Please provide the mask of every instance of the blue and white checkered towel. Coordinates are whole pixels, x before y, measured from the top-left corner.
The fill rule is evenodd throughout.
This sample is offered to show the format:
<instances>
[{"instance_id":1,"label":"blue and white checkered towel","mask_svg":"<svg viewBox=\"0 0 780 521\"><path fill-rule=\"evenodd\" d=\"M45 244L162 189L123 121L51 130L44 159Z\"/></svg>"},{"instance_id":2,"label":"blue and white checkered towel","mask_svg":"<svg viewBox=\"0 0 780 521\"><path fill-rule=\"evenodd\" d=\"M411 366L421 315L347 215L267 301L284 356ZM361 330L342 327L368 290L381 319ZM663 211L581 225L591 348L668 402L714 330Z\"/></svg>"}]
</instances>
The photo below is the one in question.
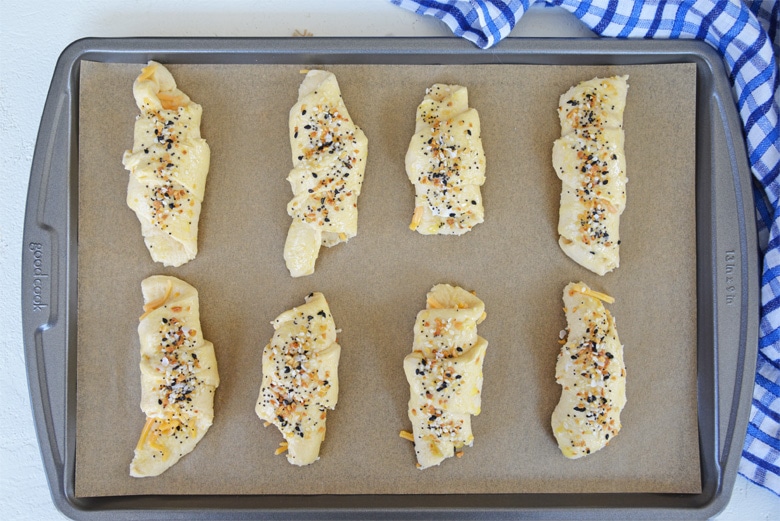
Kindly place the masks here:
<instances>
[{"instance_id":1,"label":"blue and white checkered towel","mask_svg":"<svg viewBox=\"0 0 780 521\"><path fill-rule=\"evenodd\" d=\"M751 167L757 183L755 196L763 265L760 334L756 378L749 424L739 472L752 481L780 495L780 125L778 121L780 100L777 58L779 52L780 0L562 0L545 0L547 4L559 6L569 11L599 35L623 38L679 38L703 40L719 51L725 61L744 128ZM389 0L394 4L419 14L434 16L447 24L456 35L464 37L482 48L490 47L506 37L534 0Z\"/></svg>"}]
</instances>

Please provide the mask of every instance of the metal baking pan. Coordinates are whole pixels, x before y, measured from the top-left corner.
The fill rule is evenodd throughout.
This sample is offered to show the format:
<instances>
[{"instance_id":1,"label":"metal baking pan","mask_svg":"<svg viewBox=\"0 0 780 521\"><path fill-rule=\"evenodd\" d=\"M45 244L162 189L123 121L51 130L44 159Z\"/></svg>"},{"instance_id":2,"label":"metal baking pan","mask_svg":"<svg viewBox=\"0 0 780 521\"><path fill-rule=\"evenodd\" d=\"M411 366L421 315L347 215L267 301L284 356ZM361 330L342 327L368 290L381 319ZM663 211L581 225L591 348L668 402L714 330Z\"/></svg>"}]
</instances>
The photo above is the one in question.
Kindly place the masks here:
<instances>
[{"instance_id":1,"label":"metal baking pan","mask_svg":"<svg viewBox=\"0 0 780 521\"><path fill-rule=\"evenodd\" d=\"M434 518L461 519L470 518L705 518L715 515L728 503L741 455L753 386L758 324L758 266L751 178L742 132L725 69L719 56L703 42L589 39L510 39L485 52L460 39L368 38L225 39L145 38L141 39L84 39L71 44L59 58L45 105L32 164L25 220L22 277L22 309L28 379L39 443L54 503L64 514L75 519L131 519ZM84 498L75 496L76 379L78 180L78 104L81 61L144 63L151 59L185 64L436 64L633 65L675 63L695 63L697 79L696 135L697 337L698 415L702 492L697 494L619 494L313 495L127 496Z\"/></svg>"}]
</instances>

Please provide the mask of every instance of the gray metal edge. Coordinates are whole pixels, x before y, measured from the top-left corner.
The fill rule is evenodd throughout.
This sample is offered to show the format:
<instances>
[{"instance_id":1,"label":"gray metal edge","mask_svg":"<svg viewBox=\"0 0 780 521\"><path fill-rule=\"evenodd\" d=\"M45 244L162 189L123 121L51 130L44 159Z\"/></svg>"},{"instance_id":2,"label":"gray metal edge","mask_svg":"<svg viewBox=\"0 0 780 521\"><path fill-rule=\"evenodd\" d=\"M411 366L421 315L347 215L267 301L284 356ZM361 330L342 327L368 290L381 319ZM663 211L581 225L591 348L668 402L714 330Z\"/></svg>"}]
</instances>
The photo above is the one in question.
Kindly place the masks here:
<instances>
[{"instance_id":1,"label":"gray metal edge","mask_svg":"<svg viewBox=\"0 0 780 521\"><path fill-rule=\"evenodd\" d=\"M71 150L72 125L75 105L69 71L73 63L62 55L57 64L42 115L31 168L23 233L21 304L24 346L31 405L43 463L54 504L62 512L73 517L74 512L65 489L68 452L75 447L72 436L65 436L63 432L71 427L60 420L68 413L60 408L72 409L73 395L67 396L68 388L75 389L75 382L67 382L76 360L69 360L66 352L69 345L75 345L75 334L68 319L76 308L75 289L75 262L76 240L69 244L73 227L68 221L72 194L66 189L70 182L70 174L77 165ZM63 377L61 404L51 402L49 393L59 372ZM65 185L66 191L58 193L51 186L51 182ZM36 265L35 245L40 245L40 266ZM44 272L44 278L38 277L37 268ZM55 215L60 218L52 222L51 215Z\"/></svg>"},{"instance_id":2,"label":"gray metal edge","mask_svg":"<svg viewBox=\"0 0 780 521\"><path fill-rule=\"evenodd\" d=\"M720 119L725 127L726 138L725 146L713 152L728 156L736 206L735 216L738 220L740 248L739 281L739 319L723 327L731 327L739 330L739 350L736 365L734 369L735 383L732 389L720 389L721 393L731 390L732 395L732 406L728 414L728 428L725 434L724 448L720 455L723 481L721 485L722 493L716 498L711 507L712 514L720 512L727 504L732 491L743 449L753 394L758 348L761 262L758 253L758 242L756 228L756 214L752 185L753 179L748 160L742 123L736 109L732 88L728 81L724 65L719 56L716 65L724 72L715 76L716 83L711 102L718 107L714 111L713 119ZM715 270L722 274L720 268L724 260L721 256L715 262ZM729 216L715 213L719 221L729 220ZM729 367L719 367L719 373L728 372Z\"/></svg>"},{"instance_id":3,"label":"gray metal edge","mask_svg":"<svg viewBox=\"0 0 780 521\"><path fill-rule=\"evenodd\" d=\"M32 166L25 219L22 273L22 300L25 353L33 412L44 465L55 506L71 518L157 519L346 518L467 518L471 519L544 518L706 518L717 514L728 503L741 453L752 394L758 331L758 262L750 173L739 119L721 59L713 49L701 42L597 39L508 39L486 52L461 39L447 38L138 38L108 39L88 38L74 42L64 50L57 64L42 118ZM740 228L740 274L739 311L727 325L740 329L739 366L731 369L715 366L718 347L714 336L715 323L699 318L699 366L714 367L713 382L700 377L700 419L704 492L697 495L661 494L549 494L377 496L232 496L75 498L75 348L77 261L76 219L77 159L73 145L77 139L78 64L83 60L142 63L150 59L190 63L421 63L498 63L601 65L696 62L699 80L699 107L706 107L710 118L726 124L726 143L713 143L711 154L727 154L732 170L730 179L709 179L697 166L697 183L714 181L720 189L734 190L735 206L723 212L697 210L697 226L717 233L719 219L738 219ZM28 244L45 240L50 250L52 312L42 322L31 310L35 297L33 256ZM698 264L699 288L698 301L717 310L718 262L712 255L715 241L698 240ZM47 384L57 370L66 374L64 412L47 396ZM717 389L717 379L721 371L736 371L734 389ZM58 173L66 177L68 189L58 195L46 191ZM733 394L731 410L717 411L717 392ZM64 440L56 438L55 411L65 418ZM697 144L697 165L710 162L705 149ZM717 417L728 416L728 430L721 434ZM712 346L712 358L702 346L703 339ZM724 451L718 450L723 436Z\"/></svg>"}]
</instances>

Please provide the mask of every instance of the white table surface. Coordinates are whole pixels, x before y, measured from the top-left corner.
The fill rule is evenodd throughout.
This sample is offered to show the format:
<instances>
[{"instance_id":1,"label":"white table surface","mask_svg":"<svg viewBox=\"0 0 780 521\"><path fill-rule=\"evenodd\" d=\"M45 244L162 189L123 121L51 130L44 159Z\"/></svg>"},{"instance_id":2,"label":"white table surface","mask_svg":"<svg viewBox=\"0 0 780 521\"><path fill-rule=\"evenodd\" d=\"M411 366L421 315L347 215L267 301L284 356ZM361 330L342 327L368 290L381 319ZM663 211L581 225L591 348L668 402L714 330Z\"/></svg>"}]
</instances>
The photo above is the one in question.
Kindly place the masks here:
<instances>
[{"instance_id":1,"label":"white table surface","mask_svg":"<svg viewBox=\"0 0 780 521\"><path fill-rule=\"evenodd\" d=\"M32 420L23 353L20 300L20 282L23 221L29 172L40 118L58 55L70 42L85 37L178 36L291 36L295 30L308 31L317 36L451 36L449 30L437 20L412 14L381 0L311 0L287 1L249 0L217 1L196 0L163 2L146 0L0 0L0 152L2 187L0 201L0 365L4 376L0 377L0 396L6 405L0 408L0 520L65 520L53 505L43 470ZM738 476L730 503L717 520L780 520L780 498ZM511 36L590 35L589 31L571 16L562 22L559 15L533 8L513 31Z\"/></svg>"}]
</instances>

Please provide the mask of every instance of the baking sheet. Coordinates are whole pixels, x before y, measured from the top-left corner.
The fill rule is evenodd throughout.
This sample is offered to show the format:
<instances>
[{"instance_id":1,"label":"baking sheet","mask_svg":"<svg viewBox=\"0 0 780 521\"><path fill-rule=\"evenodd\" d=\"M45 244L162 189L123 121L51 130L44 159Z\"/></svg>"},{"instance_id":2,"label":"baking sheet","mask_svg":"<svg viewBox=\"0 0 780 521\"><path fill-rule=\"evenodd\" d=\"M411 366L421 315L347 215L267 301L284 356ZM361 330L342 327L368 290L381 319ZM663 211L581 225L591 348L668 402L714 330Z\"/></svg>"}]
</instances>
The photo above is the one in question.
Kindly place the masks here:
<instances>
[{"instance_id":1,"label":"baking sheet","mask_svg":"<svg viewBox=\"0 0 780 521\"><path fill-rule=\"evenodd\" d=\"M198 258L181 268L167 269L150 261L134 213L124 205L127 175L121 164L121 153L132 145L132 123L137 112L130 88L140 66L82 62L79 109L79 276L76 471L75 496L166 494L294 494L562 492L699 492L701 488L697 424L696 379L695 118L696 70L693 64L606 67L341 65L324 67L336 73L351 115L369 137L369 159L361 198L358 236L345 245L322 251L314 276L290 279L281 256L289 220L284 208L292 195L285 178L291 166L286 120L302 78L299 65L170 65L180 87L204 107L202 132L212 148L212 163L201 220ZM222 383L217 393L215 423L196 449L159 478L130 479L127 467L145 418L139 408L137 317L141 312L140 280L157 272L179 276L199 289L203 334L215 344ZM621 268L601 278L571 262L557 247L557 209L560 185L551 167L550 150L560 131L555 110L559 94L578 81L599 75L630 74L625 124L629 203L621 221ZM408 392L401 361L411 348L413 322L429 288L442 281L475 290L486 303L488 317L479 331L490 343L485 363L482 414L472 420L476 440L462 458L422 472L415 469L412 445L397 434L410 426L405 414ZM271 427L265 429L253 412L260 381L260 352L273 333L269 321L312 291L323 291L330 303L342 343L339 405L329 416L320 462L300 470L273 453L282 437ZM621 433L606 449L582 460L568 461L559 454L548 421L561 390L553 380L558 333L565 326L560 297L565 283L580 279L618 299L610 308L617 320L628 372L628 400ZM435 82L457 82L469 87L470 104L480 112L488 168L483 194L487 221L463 237L424 237L407 230L413 207L413 190L404 173L403 158L414 127L414 112L427 86Z\"/></svg>"}]
</instances>

